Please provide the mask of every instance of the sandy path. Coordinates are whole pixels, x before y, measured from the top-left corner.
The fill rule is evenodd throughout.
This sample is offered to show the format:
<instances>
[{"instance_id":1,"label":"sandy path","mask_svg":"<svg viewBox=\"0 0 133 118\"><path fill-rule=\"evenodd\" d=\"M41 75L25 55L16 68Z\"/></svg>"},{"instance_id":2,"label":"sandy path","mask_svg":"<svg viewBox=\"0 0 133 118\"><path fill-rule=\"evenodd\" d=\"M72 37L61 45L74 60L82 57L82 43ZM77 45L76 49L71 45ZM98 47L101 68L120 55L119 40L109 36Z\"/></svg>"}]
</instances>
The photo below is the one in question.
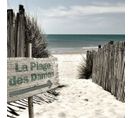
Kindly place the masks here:
<instances>
[{"instance_id":1,"label":"sandy path","mask_svg":"<svg viewBox=\"0 0 133 118\"><path fill-rule=\"evenodd\" d=\"M124 118L124 106L125 104L121 102L116 100L114 96L113 96L108 92L104 91L101 87L97 85L90 80L77 79L77 67L81 61L82 60L82 56L77 54L69 55L65 54L67 55L54 55L58 58L59 64L59 72L60 77L59 79L61 84L68 85L60 90L57 90L61 93L60 94L57 99L59 100L52 102L54 103L39 105L34 105L35 118ZM22 112L19 118L28 118L28 114L26 109L24 112Z\"/></svg>"}]
</instances>

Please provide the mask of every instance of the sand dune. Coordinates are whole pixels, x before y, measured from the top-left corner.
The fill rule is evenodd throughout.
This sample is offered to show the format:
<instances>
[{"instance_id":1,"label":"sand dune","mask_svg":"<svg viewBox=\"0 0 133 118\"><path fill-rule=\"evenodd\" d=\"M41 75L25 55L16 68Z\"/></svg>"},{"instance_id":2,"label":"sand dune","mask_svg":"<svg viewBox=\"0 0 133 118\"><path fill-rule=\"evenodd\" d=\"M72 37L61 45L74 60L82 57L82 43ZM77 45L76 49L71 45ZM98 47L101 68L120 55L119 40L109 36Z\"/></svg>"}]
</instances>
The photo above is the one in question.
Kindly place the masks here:
<instances>
[{"instance_id":1,"label":"sand dune","mask_svg":"<svg viewBox=\"0 0 133 118\"><path fill-rule=\"evenodd\" d=\"M125 112L124 114L125 109L124 111L125 104L115 99L115 97L108 92L104 90L99 86L92 82L92 80L78 79L77 78L78 73L77 69L80 62L81 64L82 56L86 56L85 55L75 54L59 54L61 55L56 55L54 56L58 58L59 70L59 83L67 86L57 90L60 94L57 98L57 100L49 104L45 103L41 105L34 104L34 110L35 118L124 118ZM17 118L28 118L28 110L23 111L25 112L21 112L19 117Z\"/></svg>"}]
</instances>

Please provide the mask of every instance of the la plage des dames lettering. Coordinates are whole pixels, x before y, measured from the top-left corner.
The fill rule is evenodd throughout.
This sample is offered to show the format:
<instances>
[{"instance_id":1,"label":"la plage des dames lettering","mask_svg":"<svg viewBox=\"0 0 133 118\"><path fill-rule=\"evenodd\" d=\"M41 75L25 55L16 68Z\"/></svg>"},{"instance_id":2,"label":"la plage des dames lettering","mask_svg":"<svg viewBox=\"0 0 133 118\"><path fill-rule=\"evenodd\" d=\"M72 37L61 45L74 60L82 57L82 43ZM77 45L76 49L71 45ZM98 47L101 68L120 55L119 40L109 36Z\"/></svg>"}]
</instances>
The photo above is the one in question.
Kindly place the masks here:
<instances>
[{"instance_id":1,"label":"la plage des dames lettering","mask_svg":"<svg viewBox=\"0 0 133 118\"><path fill-rule=\"evenodd\" d=\"M16 75L18 76L14 75L12 76L8 76L9 80L8 78L9 82L8 81L9 85L9 86L13 86L20 85L24 83L27 83L35 81L44 79L51 78L54 76L54 72L53 67L51 64L52 63L44 63L34 62L30 62L30 65L15 63L15 66L14 71L17 73L31 72L30 76L24 75L24 74L20 76ZM40 73L37 73L38 72Z\"/></svg>"}]
</instances>

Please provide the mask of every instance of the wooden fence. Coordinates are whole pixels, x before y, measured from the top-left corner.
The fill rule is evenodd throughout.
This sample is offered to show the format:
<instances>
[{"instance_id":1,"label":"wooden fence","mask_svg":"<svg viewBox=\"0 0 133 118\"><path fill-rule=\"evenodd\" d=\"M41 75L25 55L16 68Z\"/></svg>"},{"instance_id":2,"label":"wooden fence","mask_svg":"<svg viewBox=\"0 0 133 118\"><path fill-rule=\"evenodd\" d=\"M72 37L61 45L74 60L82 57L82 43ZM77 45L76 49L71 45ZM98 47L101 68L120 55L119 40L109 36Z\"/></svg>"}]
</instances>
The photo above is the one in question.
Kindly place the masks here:
<instances>
[{"instance_id":1,"label":"wooden fence","mask_svg":"<svg viewBox=\"0 0 133 118\"><path fill-rule=\"evenodd\" d=\"M26 51L26 47L25 32L25 11L22 5L19 6L19 11L15 17L15 15L12 9L8 9L7 12L7 48L8 46L7 51L8 51L7 53L8 57L25 57L28 55L25 53L29 51Z\"/></svg>"},{"instance_id":2,"label":"wooden fence","mask_svg":"<svg viewBox=\"0 0 133 118\"><path fill-rule=\"evenodd\" d=\"M111 41L106 45L101 48L99 45L98 51L93 53L93 62L92 77L92 81L103 87L106 90L110 92L119 100L123 102L125 101L125 42L118 42L114 43ZM89 54L88 52L87 54Z\"/></svg>"}]
</instances>

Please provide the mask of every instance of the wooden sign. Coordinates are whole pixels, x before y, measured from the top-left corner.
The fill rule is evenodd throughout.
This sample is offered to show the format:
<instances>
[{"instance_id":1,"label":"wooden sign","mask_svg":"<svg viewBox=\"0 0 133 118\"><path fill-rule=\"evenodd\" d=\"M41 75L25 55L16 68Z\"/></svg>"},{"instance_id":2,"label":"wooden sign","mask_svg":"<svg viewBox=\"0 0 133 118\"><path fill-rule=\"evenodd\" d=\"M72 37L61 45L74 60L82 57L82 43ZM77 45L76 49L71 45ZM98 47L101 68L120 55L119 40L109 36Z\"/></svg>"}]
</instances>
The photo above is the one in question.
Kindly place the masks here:
<instances>
[{"instance_id":1,"label":"wooden sign","mask_svg":"<svg viewBox=\"0 0 133 118\"><path fill-rule=\"evenodd\" d=\"M25 98L32 96L36 94L41 93L56 87L58 86L58 75L57 60L55 57L45 58L28 58L22 57L18 58L8 58L7 61L7 79L8 97L8 102L9 102Z\"/></svg>"}]
</instances>

